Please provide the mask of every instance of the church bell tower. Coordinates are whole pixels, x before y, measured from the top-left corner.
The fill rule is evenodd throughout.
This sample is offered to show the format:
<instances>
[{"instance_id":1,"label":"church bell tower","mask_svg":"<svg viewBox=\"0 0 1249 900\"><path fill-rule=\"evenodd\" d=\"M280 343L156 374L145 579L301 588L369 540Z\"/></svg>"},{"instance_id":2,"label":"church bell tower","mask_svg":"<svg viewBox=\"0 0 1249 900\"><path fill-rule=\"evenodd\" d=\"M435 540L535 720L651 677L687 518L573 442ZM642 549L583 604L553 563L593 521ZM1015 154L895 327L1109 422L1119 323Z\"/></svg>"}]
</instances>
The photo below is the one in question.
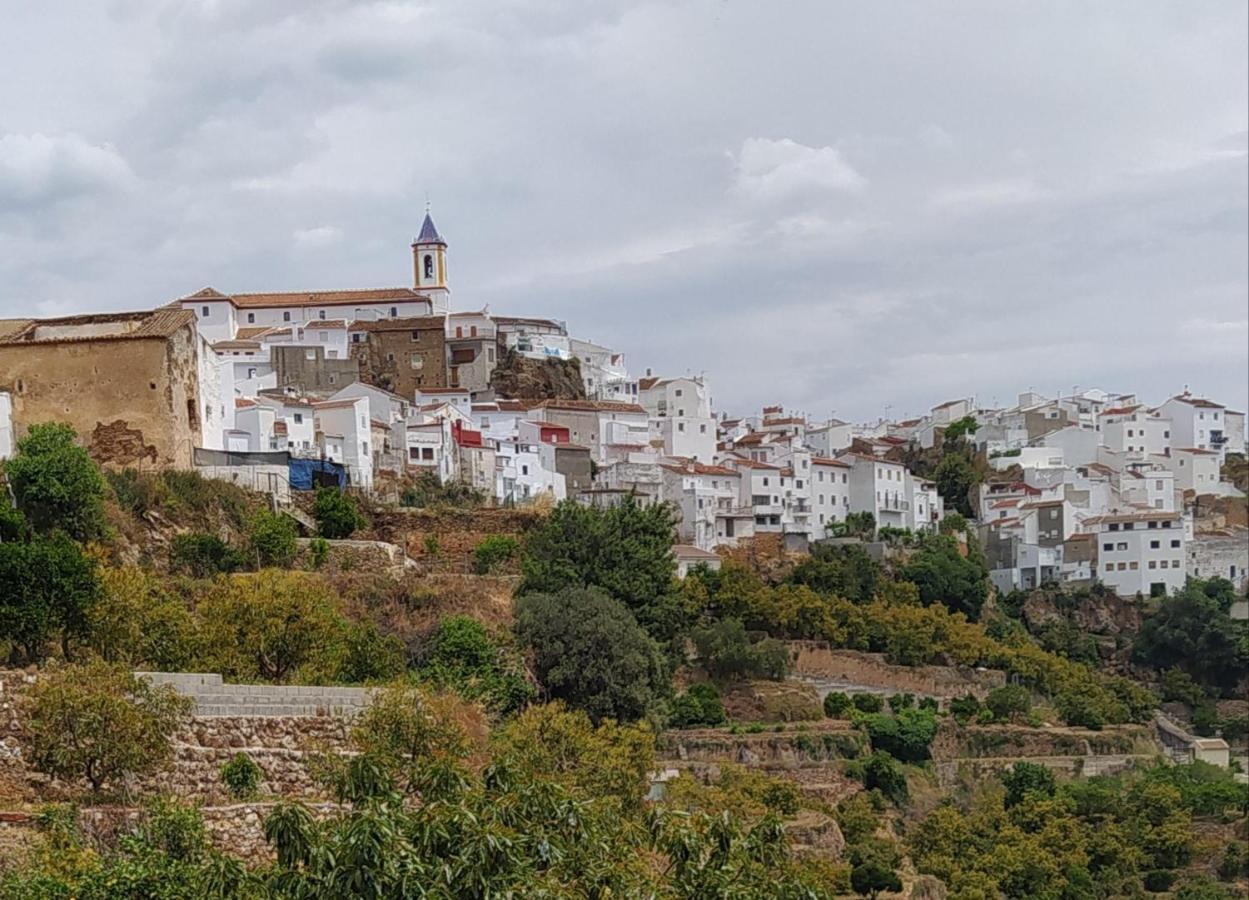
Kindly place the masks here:
<instances>
[{"instance_id":1,"label":"church bell tower","mask_svg":"<svg viewBox=\"0 0 1249 900\"><path fill-rule=\"evenodd\" d=\"M439 233L432 219L427 202L425 215L419 235L412 244L414 267L414 288L431 299L433 314L444 314L450 310L450 291L447 284L446 255L447 243Z\"/></svg>"}]
</instances>

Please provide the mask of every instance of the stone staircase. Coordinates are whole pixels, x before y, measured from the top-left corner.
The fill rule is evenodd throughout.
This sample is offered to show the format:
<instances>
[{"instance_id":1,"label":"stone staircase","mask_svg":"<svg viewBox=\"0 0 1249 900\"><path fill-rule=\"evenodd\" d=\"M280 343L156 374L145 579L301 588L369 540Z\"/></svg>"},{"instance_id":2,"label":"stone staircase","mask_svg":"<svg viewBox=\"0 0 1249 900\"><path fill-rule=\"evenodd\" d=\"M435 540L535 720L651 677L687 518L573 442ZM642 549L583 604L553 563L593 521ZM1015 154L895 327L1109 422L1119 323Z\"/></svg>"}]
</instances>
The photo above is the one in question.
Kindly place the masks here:
<instances>
[{"instance_id":1,"label":"stone staircase","mask_svg":"<svg viewBox=\"0 0 1249 900\"><path fill-rule=\"evenodd\" d=\"M351 717L368 706L371 696L370 689L347 687L226 684L218 673L200 673L136 672L156 685L171 685L179 694L192 698L195 704L193 714L196 718L249 716L274 717Z\"/></svg>"}]
</instances>

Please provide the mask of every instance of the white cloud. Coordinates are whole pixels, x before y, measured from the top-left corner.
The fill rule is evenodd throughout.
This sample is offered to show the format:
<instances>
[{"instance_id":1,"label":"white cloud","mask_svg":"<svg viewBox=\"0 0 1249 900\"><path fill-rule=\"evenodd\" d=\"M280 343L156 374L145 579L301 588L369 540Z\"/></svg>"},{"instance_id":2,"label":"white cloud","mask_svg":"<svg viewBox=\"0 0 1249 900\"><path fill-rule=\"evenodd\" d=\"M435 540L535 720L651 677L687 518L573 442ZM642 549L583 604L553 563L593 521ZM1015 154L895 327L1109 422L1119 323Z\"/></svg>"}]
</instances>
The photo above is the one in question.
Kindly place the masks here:
<instances>
[{"instance_id":1,"label":"white cloud","mask_svg":"<svg viewBox=\"0 0 1249 900\"><path fill-rule=\"evenodd\" d=\"M110 145L93 145L77 135L49 136L41 133L27 134L9 133L0 138L0 199L22 204L54 201L80 195L124 188L134 180L133 172L120 154Z\"/></svg>"},{"instance_id":2,"label":"white cloud","mask_svg":"<svg viewBox=\"0 0 1249 900\"><path fill-rule=\"evenodd\" d=\"M947 211L973 213L1034 203L1047 198L1051 194L1031 180L1025 178L966 184L940 189L932 195L932 205Z\"/></svg>"},{"instance_id":3,"label":"white cloud","mask_svg":"<svg viewBox=\"0 0 1249 900\"><path fill-rule=\"evenodd\" d=\"M735 187L742 195L765 200L781 199L814 191L860 193L866 189L867 181L842 156L838 150L830 146L810 147L787 138L777 140L757 137L746 139L735 159L736 166Z\"/></svg>"},{"instance_id":4,"label":"white cloud","mask_svg":"<svg viewBox=\"0 0 1249 900\"><path fill-rule=\"evenodd\" d=\"M344 235L342 230L335 226L326 225L303 229L297 229L292 235L296 248L303 250L316 249L340 242Z\"/></svg>"}]
</instances>

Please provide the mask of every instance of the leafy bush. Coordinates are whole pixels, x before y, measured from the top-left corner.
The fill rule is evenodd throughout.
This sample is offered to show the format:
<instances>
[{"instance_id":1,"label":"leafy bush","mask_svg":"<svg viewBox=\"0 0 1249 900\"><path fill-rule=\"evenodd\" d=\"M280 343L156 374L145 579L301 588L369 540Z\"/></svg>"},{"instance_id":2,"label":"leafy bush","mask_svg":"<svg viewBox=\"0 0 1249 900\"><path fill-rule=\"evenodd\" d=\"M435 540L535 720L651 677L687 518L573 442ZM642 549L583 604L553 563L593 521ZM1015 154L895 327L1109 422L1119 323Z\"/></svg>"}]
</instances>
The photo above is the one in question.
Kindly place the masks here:
<instances>
[{"instance_id":1,"label":"leafy bush","mask_svg":"<svg viewBox=\"0 0 1249 900\"><path fill-rule=\"evenodd\" d=\"M846 714L854 705L850 697L843 692L833 691L826 695L823 701L824 714L829 718L840 719L846 718Z\"/></svg>"},{"instance_id":2,"label":"leafy bush","mask_svg":"<svg viewBox=\"0 0 1249 900\"><path fill-rule=\"evenodd\" d=\"M419 475L401 491L400 505L417 508L444 506L463 508L479 507L486 504L488 498L482 491L462 482L452 481L443 484L437 474L426 472Z\"/></svg>"},{"instance_id":3,"label":"leafy bush","mask_svg":"<svg viewBox=\"0 0 1249 900\"><path fill-rule=\"evenodd\" d=\"M923 548L913 555L907 563L899 569L898 578L912 582L918 587L921 601L925 605L942 604L954 611L963 613L972 621L977 620L988 593L987 572L971 559L960 554L955 540L946 534L927 537Z\"/></svg>"},{"instance_id":4,"label":"leafy bush","mask_svg":"<svg viewBox=\"0 0 1249 900\"><path fill-rule=\"evenodd\" d=\"M1024 716L1031 710L1031 696L1029 690L1019 685L1010 684L992 688L986 697L985 704L996 720L1007 721L1019 716Z\"/></svg>"},{"instance_id":5,"label":"leafy bush","mask_svg":"<svg viewBox=\"0 0 1249 900\"><path fill-rule=\"evenodd\" d=\"M100 569L102 591L87 613L87 642L90 649L107 661L124 663L133 669L163 671L192 671L202 651L196 622L184 600L167 589L166 582L154 573L135 567L107 567Z\"/></svg>"},{"instance_id":6,"label":"leafy bush","mask_svg":"<svg viewBox=\"0 0 1249 900\"><path fill-rule=\"evenodd\" d=\"M692 638L702 665L714 679L737 679L753 677L763 677L775 680L782 680L788 668L788 652L783 642L768 638L752 642L740 620L727 618L712 623L706 627L693 629Z\"/></svg>"},{"instance_id":7,"label":"leafy bush","mask_svg":"<svg viewBox=\"0 0 1249 900\"><path fill-rule=\"evenodd\" d=\"M264 777L264 773L260 766L245 752L240 751L222 766L220 776L230 796L237 800L249 799L255 796Z\"/></svg>"},{"instance_id":8,"label":"leafy bush","mask_svg":"<svg viewBox=\"0 0 1249 900\"><path fill-rule=\"evenodd\" d=\"M244 554L232 548L223 540L215 535L204 533L190 532L177 535L172 542L170 552L170 565L176 571L181 571L194 577L211 577L220 573L228 573L244 568L247 562Z\"/></svg>"},{"instance_id":9,"label":"leafy bush","mask_svg":"<svg viewBox=\"0 0 1249 900\"><path fill-rule=\"evenodd\" d=\"M910 709L915 707L915 696L910 693L902 692L891 695L888 699L888 704L891 710L896 713L906 709Z\"/></svg>"},{"instance_id":10,"label":"leafy bush","mask_svg":"<svg viewBox=\"0 0 1249 900\"><path fill-rule=\"evenodd\" d=\"M367 526L368 522L360 512L355 500L336 487L319 487L316 492L312 512L317 523L319 536L329 539L349 539L353 533Z\"/></svg>"},{"instance_id":11,"label":"leafy bush","mask_svg":"<svg viewBox=\"0 0 1249 900\"><path fill-rule=\"evenodd\" d=\"M473 550L473 570L476 574L483 575L495 572L504 564L514 558L519 548L519 543L515 538L508 535L491 534L484 538Z\"/></svg>"},{"instance_id":12,"label":"leafy bush","mask_svg":"<svg viewBox=\"0 0 1249 900\"><path fill-rule=\"evenodd\" d=\"M517 599L517 641L531 649L535 673L548 694L586 712L595 723L609 716L619 721L633 721L645 715L659 698L669 693L670 685L665 662L655 642L642 630L626 607L600 591L571 588L555 594L529 594Z\"/></svg>"},{"instance_id":13,"label":"leafy bush","mask_svg":"<svg viewBox=\"0 0 1249 900\"><path fill-rule=\"evenodd\" d=\"M17 507L34 530L45 533L59 529L78 541L101 537L105 531L104 506L105 482L98 468L87 453L76 441L77 435L69 425L58 423L32 424L25 436L18 440L15 455L4 463L4 471Z\"/></svg>"},{"instance_id":14,"label":"leafy bush","mask_svg":"<svg viewBox=\"0 0 1249 900\"><path fill-rule=\"evenodd\" d=\"M878 713L884 708L884 701L880 695L872 693L862 692L853 695L852 700L855 709L864 713Z\"/></svg>"},{"instance_id":15,"label":"leafy bush","mask_svg":"<svg viewBox=\"0 0 1249 900\"><path fill-rule=\"evenodd\" d=\"M886 797L899 806L903 805L910 796L905 775L898 763L889 753L877 750L861 763L855 763L853 771L859 774L864 785L869 790L878 790Z\"/></svg>"},{"instance_id":16,"label":"leafy bush","mask_svg":"<svg viewBox=\"0 0 1249 900\"><path fill-rule=\"evenodd\" d=\"M969 692L963 696L951 699L949 706L950 714L956 718L960 723L965 723L979 714L981 707L979 699Z\"/></svg>"},{"instance_id":17,"label":"leafy bush","mask_svg":"<svg viewBox=\"0 0 1249 900\"><path fill-rule=\"evenodd\" d=\"M811 555L797 564L785 579L788 583L806 586L817 592L839 596L860 603L871 601L881 586L881 567L862 547L854 545L846 546L816 543L811 550Z\"/></svg>"},{"instance_id":18,"label":"leafy bush","mask_svg":"<svg viewBox=\"0 0 1249 900\"><path fill-rule=\"evenodd\" d=\"M526 680L520 662L493 640L482 623L466 615L442 619L428 642L419 671L421 676L439 686L453 688L467 699L482 700L490 711L499 715L509 715L520 710L533 699L534 690Z\"/></svg>"},{"instance_id":19,"label":"leafy bush","mask_svg":"<svg viewBox=\"0 0 1249 900\"><path fill-rule=\"evenodd\" d=\"M309 564L313 570L320 570L328 560L330 551L330 545L326 539L318 536L311 539L309 543Z\"/></svg>"},{"instance_id":20,"label":"leafy bush","mask_svg":"<svg viewBox=\"0 0 1249 900\"><path fill-rule=\"evenodd\" d=\"M1053 796L1056 790L1056 781L1053 773L1047 766L1021 761L1014 764L1010 770L1002 774L1001 780L1006 790L1005 804L1008 809L1020 803L1030 794L1036 794L1046 797Z\"/></svg>"},{"instance_id":21,"label":"leafy bush","mask_svg":"<svg viewBox=\"0 0 1249 900\"><path fill-rule=\"evenodd\" d=\"M937 730L936 718L932 712L911 709L905 709L895 716L880 713L863 715L858 721L867 732L874 750L883 750L895 758L906 762L917 763L929 758L929 748Z\"/></svg>"},{"instance_id":22,"label":"leafy bush","mask_svg":"<svg viewBox=\"0 0 1249 900\"><path fill-rule=\"evenodd\" d=\"M22 738L24 756L37 771L67 779L84 778L97 795L105 784L115 784L132 775L148 774L159 769L172 758L171 734L190 708L191 700L178 696L170 686L155 687L123 667L97 661L81 665L70 665L54 670L28 688L21 702L25 727Z\"/></svg>"},{"instance_id":23,"label":"leafy bush","mask_svg":"<svg viewBox=\"0 0 1249 900\"><path fill-rule=\"evenodd\" d=\"M669 725L679 728L697 726L716 726L724 723L727 718L719 690L713 684L702 682L690 686L685 692L674 699L669 719Z\"/></svg>"},{"instance_id":24,"label":"leafy bush","mask_svg":"<svg viewBox=\"0 0 1249 900\"><path fill-rule=\"evenodd\" d=\"M138 840L146 847L159 852L175 860L193 861L201 855L206 845L206 832L201 814L197 808L166 797L157 797L146 803L137 833Z\"/></svg>"},{"instance_id":25,"label":"leafy bush","mask_svg":"<svg viewBox=\"0 0 1249 900\"><path fill-rule=\"evenodd\" d=\"M260 510L250 521L248 537L250 554L259 568L272 567L289 568L293 562L297 551L297 531L295 521L284 514Z\"/></svg>"}]
</instances>

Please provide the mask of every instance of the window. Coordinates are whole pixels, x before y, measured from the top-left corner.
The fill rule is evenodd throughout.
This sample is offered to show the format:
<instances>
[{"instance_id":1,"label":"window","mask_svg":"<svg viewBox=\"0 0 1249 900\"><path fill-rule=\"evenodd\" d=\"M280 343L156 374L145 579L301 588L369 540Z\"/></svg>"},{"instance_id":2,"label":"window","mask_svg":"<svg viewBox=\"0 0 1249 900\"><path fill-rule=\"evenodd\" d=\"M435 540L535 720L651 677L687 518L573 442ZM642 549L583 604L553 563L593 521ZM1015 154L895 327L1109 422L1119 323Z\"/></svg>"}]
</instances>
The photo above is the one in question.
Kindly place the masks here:
<instances>
[{"instance_id":1,"label":"window","mask_svg":"<svg viewBox=\"0 0 1249 900\"><path fill-rule=\"evenodd\" d=\"M294 423L298 425L303 423L303 417L302 413L293 413L293 419Z\"/></svg>"},{"instance_id":2,"label":"window","mask_svg":"<svg viewBox=\"0 0 1249 900\"><path fill-rule=\"evenodd\" d=\"M1117 571L1126 571L1126 562L1119 562L1117 565Z\"/></svg>"},{"instance_id":3,"label":"window","mask_svg":"<svg viewBox=\"0 0 1249 900\"><path fill-rule=\"evenodd\" d=\"M1114 532L1119 530L1119 523L1110 523L1108 531Z\"/></svg>"},{"instance_id":4,"label":"window","mask_svg":"<svg viewBox=\"0 0 1249 900\"><path fill-rule=\"evenodd\" d=\"M523 464L521 468L522 470L522 475L529 475L529 469L527 464Z\"/></svg>"},{"instance_id":5,"label":"window","mask_svg":"<svg viewBox=\"0 0 1249 900\"><path fill-rule=\"evenodd\" d=\"M493 363L495 362L495 351L493 347L489 347L487 353L488 362Z\"/></svg>"},{"instance_id":6,"label":"window","mask_svg":"<svg viewBox=\"0 0 1249 900\"><path fill-rule=\"evenodd\" d=\"M251 379L256 377L256 372L257 372L256 368L247 368L247 378Z\"/></svg>"},{"instance_id":7,"label":"window","mask_svg":"<svg viewBox=\"0 0 1249 900\"><path fill-rule=\"evenodd\" d=\"M252 325L255 321L255 313L247 313L247 322Z\"/></svg>"},{"instance_id":8,"label":"window","mask_svg":"<svg viewBox=\"0 0 1249 900\"><path fill-rule=\"evenodd\" d=\"M1138 570L1139 566L1138 567L1138 562L1134 561L1129 561L1129 570L1133 571Z\"/></svg>"},{"instance_id":9,"label":"window","mask_svg":"<svg viewBox=\"0 0 1249 900\"><path fill-rule=\"evenodd\" d=\"M1171 548L1179 548L1182 542L1178 539L1173 539L1170 544Z\"/></svg>"},{"instance_id":10,"label":"window","mask_svg":"<svg viewBox=\"0 0 1249 900\"><path fill-rule=\"evenodd\" d=\"M1155 490L1163 490L1164 484L1163 480L1155 480Z\"/></svg>"},{"instance_id":11,"label":"window","mask_svg":"<svg viewBox=\"0 0 1249 900\"><path fill-rule=\"evenodd\" d=\"M769 485L769 481L768 477L764 476L762 480L762 484L763 486L767 486Z\"/></svg>"},{"instance_id":12,"label":"window","mask_svg":"<svg viewBox=\"0 0 1249 900\"><path fill-rule=\"evenodd\" d=\"M1121 551L1126 551L1128 548L1128 544L1125 542L1119 542L1116 546L1116 550Z\"/></svg>"},{"instance_id":13,"label":"window","mask_svg":"<svg viewBox=\"0 0 1249 900\"><path fill-rule=\"evenodd\" d=\"M457 326L455 336L460 339L463 335L463 331L462 326Z\"/></svg>"},{"instance_id":14,"label":"window","mask_svg":"<svg viewBox=\"0 0 1249 900\"><path fill-rule=\"evenodd\" d=\"M1112 552L1115 546L1111 543L1103 543L1103 551L1108 552Z\"/></svg>"},{"instance_id":15,"label":"window","mask_svg":"<svg viewBox=\"0 0 1249 900\"><path fill-rule=\"evenodd\" d=\"M391 318L396 318L398 312L396 307L390 307L389 314Z\"/></svg>"},{"instance_id":16,"label":"window","mask_svg":"<svg viewBox=\"0 0 1249 900\"><path fill-rule=\"evenodd\" d=\"M291 322L291 315L289 311L283 311L283 322Z\"/></svg>"},{"instance_id":17,"label":"window","mask_svg":"<svg viewBox=\"0 0 1249 900\"><path fill-rule=\"evenodd\" d=\"M1148 569L1157 569L1157 562L1153 560L1148 562Z\"/></svg>"},{"instance_id":18,"label":"window","mask_svg":"<svg viewBox=\"0 0 1249 900\"><path fill-rule=\"evenodd\" d=\"M316 352L314 348L307 348L305 351L305 359L311 361L316 360Z\"/></svg>"},{"instance_id":19,"label":"window","mask_svg":"<svg viewBox=\"0 0 1249 900\"><path fill-rule=\"evenodd\" d=\"M684 395L682 389L676 389L674 393L676 397L680 397Z\"/></svg>"},{"instance_id":20,"label":"window","mask_svg":"<svg viewBox=\"0 0 1249 900\"><path fill-rule=\"evenodd\" d=\"M205 318L209 317L209 306L201 306L201 316Z\"/></svg>"},{"instance_id":21,"label":"window","mask_svg":"<svg viewBox=\"0 0 1249 900\"><path fill-rule=\"evenodd\" d=\"M684 433L685 429L685 423L681 422L679 423L678 424L678 432Z\"/></svg>"},{"instance_id":22,"label":"window","mask_svg":"<svg viewBox=\"0 0 1249 900\"><path fill-rule=\"evenodd\" d=\"M1156 540L1152 540L1154 541L1150 541L1150 549L1155 549L1155 550L1160 548L1160 541Z\"/></svg>"},{"instance_id":23,"label":"window","mask_svg":"<svg viewBox=\"0 0 1249 900\"><path fill-rule=\"evenodd\" d=\"M703 425L700 425L700 433L705 434L707 430L707 426L705 424L701 424Z\"/></svg>"},{"instance_id":24,"label":"window","mask_svg":"<svg viewBox=\"0 0 1249 900\"><path fill-rule=\"evenodd\" d=\"M326 318L326 313L324 309L318 311L318 319L323 320Z\"/></svg>"},{"instance_id":25,"label":"window","mask_svg":"<svg viewBox=\"0 0 1249 900\"><path fill-rule=\"evenodd\" d=\"M434 458L434 449L430 447L422 448L422 460L432 461Z\"/></svg>"},{"instance_id":26,"label":"window","mask_svg":"<svg viewBox=\"0 0 1249 900\"><path fill-rule=\"evenodd\" d=\"M387 354L386 358L388 362L394 362L395 358L395 357L394 353L387 353Z\"/></svg>"},{"instance_id":27,"label":"window","mask_svg":"<svg viewBox=\"0 0 1249 900\"><path fill-rule=\"evenodd\" d=\"M1150 521L1148 524L1148 528L1153 529L1157 528L1158 523L1156 522L1158 521Z\"/></svg>"},{"instance_id":28,"label":"window","mask_svg":"<svg viewBox=\"0 0 1249 900\"><path fill-rule=\"evenodd\" d=\"M431 279L434 277L434 265L432 255L426 254L423 259L424 278Z\"/></svg>"},{"instance_id":29,"label":"window","mask_svg":"<svg viewBox=\"0 0 1249 900\"><path fill-rule=\"evenodd\" d=\"M362 336L359 332L356 332L351 335L351 339L353 343L357 343L361 342Z\"/></svg>"},{"instance_id":30,"label":"window","mask_svg":"<svg viewBox=\"0 0 1249 900\"><path fill-rule=\"evenodd\" d=\"M1160 564L1161 568L1165 569L1169 567L1169 564L1167 560L1162 560Z\"/></svg>"},{"instance_id":31,"label":"window","mask_svg":"<svg viewBox=\"0 0 1249 900\"><path fill-rule=\"evenodd\" d=\"M1114 571L1114 567L1113 563L1106 563L1104 568L1106 572Z\"/></svg>"}]
</instances>

